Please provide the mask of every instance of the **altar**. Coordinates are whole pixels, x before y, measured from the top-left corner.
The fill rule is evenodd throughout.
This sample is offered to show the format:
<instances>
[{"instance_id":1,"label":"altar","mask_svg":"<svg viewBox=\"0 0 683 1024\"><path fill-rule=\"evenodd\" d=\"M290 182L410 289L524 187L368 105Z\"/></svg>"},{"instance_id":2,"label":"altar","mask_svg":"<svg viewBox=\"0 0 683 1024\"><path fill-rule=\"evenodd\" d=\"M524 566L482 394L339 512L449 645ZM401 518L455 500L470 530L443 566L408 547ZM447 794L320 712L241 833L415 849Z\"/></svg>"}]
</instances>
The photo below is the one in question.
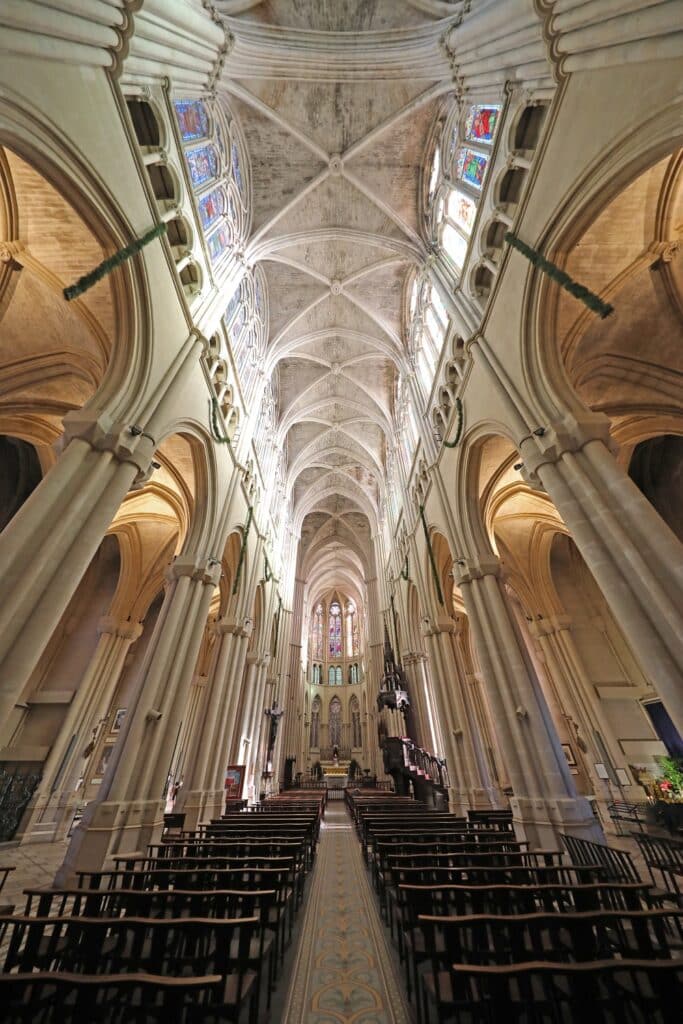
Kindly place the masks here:
<instances>
[{"instance_id":1,"label":"altar","mask_svg":"<svg viewBox=\"0 0 683 1024\"><path fill-rule=\"evenodd\" d=\"M328 791L328 799L339 799L343 798L343 792L348 784L348 766L341 763L334 763L321 765L323 772L323 780Z\"/></svg>"}]
</instances>

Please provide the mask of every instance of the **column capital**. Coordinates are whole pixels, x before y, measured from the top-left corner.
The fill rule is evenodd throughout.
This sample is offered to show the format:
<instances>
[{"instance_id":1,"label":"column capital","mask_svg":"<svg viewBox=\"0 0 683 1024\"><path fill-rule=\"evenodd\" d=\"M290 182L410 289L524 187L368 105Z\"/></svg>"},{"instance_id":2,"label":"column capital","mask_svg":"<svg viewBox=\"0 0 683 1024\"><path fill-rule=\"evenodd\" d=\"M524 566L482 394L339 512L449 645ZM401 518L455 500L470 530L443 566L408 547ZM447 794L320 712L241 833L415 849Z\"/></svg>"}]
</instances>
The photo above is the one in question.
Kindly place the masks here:
<instances>
[{"instance_id":1,"label":"column capital","mask_svg":"<svg viewBox=\"0 0 683 1024\"><path fill-rule=\"evenodd\" d=\"M190 556L180 556L176 557L169 567L168 572L169 579L174 580L186 576L195 581L215 586L219 583L221 572L221 565L219 561L211 557L207 559L195 559Z\"/></svg>"},{"instance_id":2,"label":"column capital","mask_svg":"<svg viewBox=\"0 0 683 1024\"><path fill-rule=\"evenodd\" d=\"M238 638L248 638L251 634L253 630L253 622L247 618L229 618L225 617L216 620L212 627L212 631L221 636L230 634L234 634Z\"/></svg>"},{"instance_id":3,"label":"column capital","mask_svg":"<svg viewBox=\"0 0 683 1024\"><path fill-rule=\"evenodd\" d=\"M113 616L102 616L99 621L97 627L98 634L108 634L132 641L137 640L142 633L143 629L142 623L125 620L120 620Z\"/></svg>"},{"instance_id":4,"label":"column capital","mask_svg":"<svg viewBox=\"0 0 683 1024\"><path fill-rule=\"evenodd\" d=\"M69 411L63 418L64 433L62 443L65 448L74 439L82 440L95 450L112 453L118 461L135 465L139 471L132 486L144 484L153 470L152 460L157 442L140 425L116 423L105 413L97 415L82 409Z\"/></svg>"},{"instance_id":5,"label":"column capital","mask_svg":"<svg viewBox=\"0 0 683 1024\"><path fill-rule=\"evenodd\" d=\"M427 655L423 652L406 652L402 654L402 662L406 665L410 666L427 661Z\"/></svg>"},{"instance_id":6,"label":"column capital","mask_svg":"<svg viewBox=\"0 0 683 1024\"><path fill-rule=\"evenodd\" d=\"M538 475L539 468L548 463L553 464L559 461L565 454L578 452L591 441L600 441L613 451L616 449L610 435L611 423L608 417L601 413L587 410L577 416L569 412L553 421L540 424L536 431L522 437L517 443L523 459L521 473L526 482L535 489L543 489L542 481Z\"/></svg>"},{"instance_id":7,"label":"column capital","mask_svg":"<svg viewBox=\"0 0 683 1024\"><path fill-rule=\"evenodd\" d=\"M456 560L453 567L455 581L458 586L489 575L497 577L501 576L501 568L500 561L494 556L464 557Z\"/></svg>"}]
</instances>

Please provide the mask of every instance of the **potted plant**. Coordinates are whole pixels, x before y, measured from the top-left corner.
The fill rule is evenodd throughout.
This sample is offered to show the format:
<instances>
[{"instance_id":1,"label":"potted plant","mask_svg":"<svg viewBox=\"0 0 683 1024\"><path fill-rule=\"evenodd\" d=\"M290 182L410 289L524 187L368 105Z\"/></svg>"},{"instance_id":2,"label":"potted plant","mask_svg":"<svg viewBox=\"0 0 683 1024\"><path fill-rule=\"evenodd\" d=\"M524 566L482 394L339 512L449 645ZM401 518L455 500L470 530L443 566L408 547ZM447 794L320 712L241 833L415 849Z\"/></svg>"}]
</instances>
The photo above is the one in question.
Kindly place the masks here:
<instances>
[{"instance_id":1,"label":"potted plant","mask_svg":"<svg viewBox=\"0 0 683 1024\"><path fill-rule=\"evenodd\" d=\"M354 780L361 774L361 769L360 765L356 759L351 759L349 763L348 775L350 781Z\"/></svg>"},{"instance_id":2,"label":"potted plant","mask_svg":"<svg viewBox=\"0 0 683 1024\"><path fill-rule=\"evenodd\" d=\"M664 799L673 800L681 800L683 797L683 760L668 756L662 756L657 759L661 772L661 777L658 781L658 787Z\"/></svg>"},{"instance_id":3,"label":"potted plant","mask_svg":"<svg viewBox=\"0 0 683 1024\"><path fill-rule=\"evenodd\" d=\"M317 781L321 781L323 777L323 772L322 767L319 761L315 761L311 769L311 777Z\"/></svg>"}]
</instances>

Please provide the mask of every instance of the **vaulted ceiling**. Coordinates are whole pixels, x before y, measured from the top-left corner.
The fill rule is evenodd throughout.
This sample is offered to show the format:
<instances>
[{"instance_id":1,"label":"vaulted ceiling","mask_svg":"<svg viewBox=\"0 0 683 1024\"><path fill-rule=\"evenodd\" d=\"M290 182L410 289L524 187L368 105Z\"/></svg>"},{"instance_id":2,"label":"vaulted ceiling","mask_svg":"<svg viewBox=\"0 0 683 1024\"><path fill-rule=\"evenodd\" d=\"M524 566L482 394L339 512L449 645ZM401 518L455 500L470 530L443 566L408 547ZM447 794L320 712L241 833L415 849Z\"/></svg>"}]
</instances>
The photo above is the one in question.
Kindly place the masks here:
<instances>
[{"instance_id":1,"label":"vaulted ceiling","mask_svg":"<svg viewBox=\"0 0 683 1024\"><path fill-rule=\"evenodd\" d=\"M285 448L294 522L302 537L300 562L308 562L320 586L359 578L384 498L385 455L392 436L394 390L398 373L407 367L403 315L407 276L426 257L418 197L426 144L445 95L452 86L452 72L439 40L462 5L428 0L225 0L216 4L234 37L219 85L242 127L248 149L253 189L253 218L245 258L262 266L267 279L270 315L267 366L279 403L279 440Z\"/></svg>"}]
</instances>

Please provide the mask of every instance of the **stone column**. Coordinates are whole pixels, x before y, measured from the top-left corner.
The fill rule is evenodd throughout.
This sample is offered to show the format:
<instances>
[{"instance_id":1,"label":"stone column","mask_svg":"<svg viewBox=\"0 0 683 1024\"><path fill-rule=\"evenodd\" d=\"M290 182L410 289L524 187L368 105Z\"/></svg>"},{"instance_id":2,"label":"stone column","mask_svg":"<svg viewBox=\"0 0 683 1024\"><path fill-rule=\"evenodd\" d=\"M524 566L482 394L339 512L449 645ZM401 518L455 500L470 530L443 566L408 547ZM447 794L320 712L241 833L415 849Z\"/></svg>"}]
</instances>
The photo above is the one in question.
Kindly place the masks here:
<instances>
[{"instance_id":1,"label":"stone column","mask_svg":"<svg viewBox=\"0 0 683 1024\"><path fill-rule=\"evenodd\" d=\"M428 640L432 648L440 677L439 699L444 737L444 751L449 769L451 809L458 813L465 813L469 807L484 808L498 806L494 786L489 774L486 758L481 746L481 738L475 724L464 679L464 671L456 654L457 649L454 639L456 624L451 618L445 618L436 625L431 624Z\"/></svg>"},{"instance_id":2,"label":"stone column","mask_svg":"<svg viewBox=\"0 0 683 1024\"><path fill-rule=\"evenodd\" d=\"M569 420L519 442L524 459L524 473L531 485L545 490L556 506L643 669L658 692L678 730L683 734L683 688L680 681L683 662L683 545L612 456L607 447L610 426L604 417L586 417L584 422Z\"/></svg>"},{"instance_id":3,"label":"stone column","mask_svg":"<svg viewBox=\"0 0 683 1024\"><path fill-rule=\"evenodd\" d=\"M430 746L436 745L429 714L426 689L428 684L428 679L426 671L426 655L422 652L405 651L401 656L402 663L406 671L408 679L408 691L411 703L411 707L408 714L415 734L410 737L415 743L431 752ZM407 735L405 725L402 731L396 735Z\"/></svg>"},{"instance_id":4,"label":"stone column","mask_svg":"<svg viewBox=\"0 0 683 1024\"><path fill-rule=\"evenodd\" d=\"M150 469L153 446L147 436L134 436L128 429L115 434L106 433L96 422L80 436L72 436L59 459L0 535L0 577L6 597L0 616L0 720L6 720L12 710L127 492L136 479L141 480ZM70 426L66 416L65 429Z\"/></svg>"},{"instance_id":5,"label":"stone column","mask_svg":"<svg viewBox=\"0 0 683 1024\"><path fill-rule=\"evenodd\" d=\"M129 648L141 636L142 623L118 620L105 615L98 624L99 641L88 668L75 693L65 719L44 766L42 780L35 796L33 813L24 835L23 842L49 841L64 837L70 825L78 798L75 788L83 753L93 733L105 720L110 708Z\"/></svg>"},{"instance_id":6,"label":"stone column","mask_svg":"<svg viewBox=\"0 0 683 1024\"><path fill-rule=\"evenodd\" d=\"M249 731L256 694L256 689L259 672L260 655L255 651L249 651L246 656L246 669L244 675L242 687L242 697L238 731L233 735L232 746L236 763L246 764L249 756L251 741Z\"/></svg>"},{"instance_id":7,"label":"stone column","mask_svg":"<svg viewBox=\"0 0 683 1024\"><path fill-rule=\"evenodd\" d=\"M578 797L546 703L538 682L529 671L499 577L499 564L496 559L463 559L456 562L456 574L476 643L496 732L514 794L511 803L515 824L534 847L560 848L559 831L587 839L601 840L602 833L585 798Z\"/></svg>"},{"instance_id":8,"label":"stone column","mask_svg":"<svg viewBox=\"0 0 683 1024\"><path fill-rule=\"evenodd\" d=\"M258 660L258 669L254 684L254 698L251 705L246 734L250 740L246 758L247 770L246 774L247 786L251 786L252 800L258 801L261 782L261 777L262 766L259 762L260 748L264 718L265 695L267 679L267 668L270 662L270 654L261 654Z\"/></svg>"},{"instance_id":9,"label":"stone column","mask_svg":"<svg viewBox=\"0 0 683 1024\"><path fill-rule=\"evenodd\" d=\"M571 632L571 618L557 615L531 624L547 661L548 667L563 694L567 695L571 712L567 717L570 740L590 782L601 816L605 830L616 834L614 823L606 807L614 798L608 781L597 777L594 764L603 761L602 753L595 744L594 731L598 730L613 762L617 764L625 760L611 726L605 715L593 684L586 671ZM628 787L626 797L638 798L639 787Z\"/></svg>"},{"instance_id":10,"label":"stone column","mask_svg":"<svg viewBox=\"0 0 683 1024\"><path fill-rule=\"evenodd\" d=\"M167 776L178 739L212 595L220 574L220 565L212 559L205 563L179 557L170 568L167 593L153 636L141 667L136 699L126 718L121 735L110 761L97 799L89 804L75 832L64 863L56 878L57 884L66 884L76 869L97 870L114 854L143 848L159 834L162 827Z\"/></svg>"},{"instance_id":11,"label":"stone column","mask_svg":"<svg viewBox=\"0 0 683 1024\"><path fill-rule=\"evenodd\" d=\"M186 814L185 829L193 829L201 821L220 816L223 810L225 769L228 765L231 740L237 717L238 681L242 679L248 642L253 626L223 618L212 627L220 637L220 644L205 700L203 717L193 736L193 748L188 758L188 773L180 807Z\"/></svg>"}]
</instances>

